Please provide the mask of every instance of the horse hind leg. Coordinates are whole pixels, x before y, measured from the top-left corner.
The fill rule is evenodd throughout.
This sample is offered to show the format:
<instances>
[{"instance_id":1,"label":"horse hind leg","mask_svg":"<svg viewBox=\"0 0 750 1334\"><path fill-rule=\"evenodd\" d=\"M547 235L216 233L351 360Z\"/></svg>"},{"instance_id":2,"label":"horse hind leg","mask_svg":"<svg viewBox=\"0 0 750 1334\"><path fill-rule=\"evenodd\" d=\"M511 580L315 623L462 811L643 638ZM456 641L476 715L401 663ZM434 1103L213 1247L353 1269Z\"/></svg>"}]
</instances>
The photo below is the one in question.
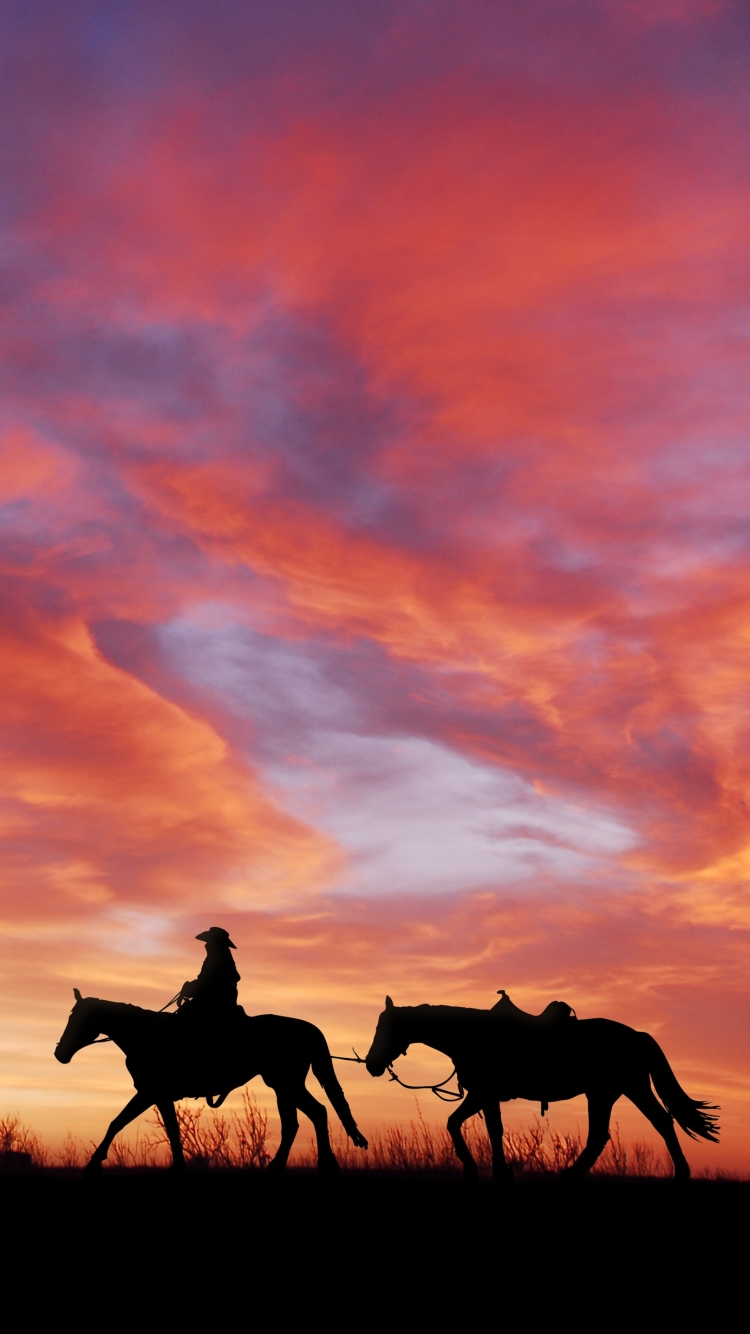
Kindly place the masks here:
<instances>
[{"instance_id":1,"label":"horse hind leg","mask_svg":"<svg viewBox=\"0 0 750 1334\"><path fill-rule=\"evenodd\" d=\"M277 1152L265 1170L273 1175L281 1174L285 1171L288 1159L299 1128L299 1124L295 1099L287 1093L281 1093L277 1092L277 1103L281 1124L281 1141Z\"/></svg>"},{"instance_id":2,"label":"horse hind leg","mask_svg":"<svg viewBox=\"0 0 750 1334\"><path fill-rule=\"evenodd\" d=\"M453 1143L455 1152L463 1166L464 1183L468 1185L474 1184L478 1179L478 1171L476 1163L463 1136L461 1128L465 1121L480 1110L481 1103L479 1098L468 1093L463 1102L448 1118L447 1127Z\"/></svg>"},{"instance_id":3,"label":"horse hind leg","mask_svg":"<svg viewBox=\"0 0 750 1334\"><path fill-rule=\"evenodd\" d=\"M484 1115L486 1127L492 1150L493 1176L493 1181L496 1185L512 1183L514 1177L513 1168L505 1159L503 1140L503 1128L499 1103L493 1100L483 1104L482 1109Z\"/></svg>"},{"instance_id":4,"label":"horse hind leg","mask_svg":"<svg viewBox=\"0 0 750 1334\"><path fill-rule=\"evenodd\" d=\"M180 1133L179 1125L174 1105L173 1100L159 1100L156 1105L162 1119L169 1141L172 1154L172 1170L179 1172L185 1170L185 1162Z\"/></svg>"},{"instance_id":5,"label":"horse hind leg","mask_svg":"<svg viewBox=\"0 0 750 1334\"><path fill-rule=\"evenodd\" d=\"M338 1164L330 1144L328 1128L328 1118L325 1106L321 1103L305 1088L297 1098L297 1105L312 1121L316 1135L318 1158L318 1169L320 1173L333 1174L338 1174Z\"/></svg>"},{"instance_id":6,"label":"horse hind leg","mask_svg":"<svg viewBox=\"0 0 750 1334\"><path fill-rule=\"evenodd\" d=\"M680 1145L674 1126L673 1119L656 1098L649 1083L634 1089L627 1088L626 1095L645 1116L664 1139L674 1167L675 1180L687 1180L690 1176L690 1168Z\"/></svg>"},{"instance_id":7,"label":"horse hind leg","mask_svg":"<svg viewBox=\"0 0 750 1334\"><path fill-rule=\"evenodd\" d=\"M106 1159L113 1140L124 1128L145 1111L153 1104L153 1097L149 1094L137 1092L117 1117L110 1123L105 1136L101 1143L95 1148L84 1169L84 1174L89 1176L97 1174L101 1171L102 1164Z\"/></svg>"},{"instance_id":8,"label":"horse hind leg","mask_svg":"<svg viewBox=\"0 0 750 1334\"><path fill-rule=\"evenodd\" d=\"M560 1178L569 1180L582 1177L590 1170L604 1149L609 1139L609 1127L612 1108L619 1095L599 1094L587 1094L588 1105L589 1125L587 1142L580 1155L571 1166L563 1170Z\"/></svg>"}]
</instances>

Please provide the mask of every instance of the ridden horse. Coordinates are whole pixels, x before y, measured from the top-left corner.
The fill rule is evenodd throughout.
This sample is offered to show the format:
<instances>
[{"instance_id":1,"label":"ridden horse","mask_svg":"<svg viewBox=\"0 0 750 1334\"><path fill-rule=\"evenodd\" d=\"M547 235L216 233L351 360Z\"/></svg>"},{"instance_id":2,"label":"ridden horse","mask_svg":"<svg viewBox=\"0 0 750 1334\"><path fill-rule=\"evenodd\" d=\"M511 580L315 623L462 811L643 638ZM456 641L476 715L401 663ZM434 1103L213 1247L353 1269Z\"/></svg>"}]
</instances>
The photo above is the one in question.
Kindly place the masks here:
<instances>
[{"instance_id":1,"label":"ridden horse","mask_svg":"<svg viewBox=\"0 0 750 1334\"><path fill-rule=\"evenodd\" d=\"M483 1113L492 1149L494 1181L513 1179L512 1167L505 1163L500 1102L520 1098L546 1103L587 1095L590 1126L586 1146L565 1174L574 1177L586 1174L607 1144L612 1106L622 1094L628 1097L664 1138L678 1179L688 1179L691 1171L675 1134L674 1119L690 1137L718 1142L716 1107L691 1099L680 1086L661 1048L649 1034L606 1019L550 1021L543 1016L528 1016L509 1004L486 1010L441 1006L396 1007L387 996L365 1064L370 1074L378 1078L415 1041L444 1053L453 1061L460 1086L467 1091L464 1100L448 1119L448 1129L468 1183L477 1179L477 1166L460 1129L464 1122L479 1111Z\"/></svg>"},{"instance_id":2,"label":"ridden horse","mask_svg":"<svg viewBox=\"0 0 750 1334\"><path fill-rule=\"evenodd\" d=\"M150 1011L128 1004L83 997L75 988L76 1002L54 1055L61 1063L68 1064L75 1053L104 1034L123 1050L137 1093L112 1123L86 1165L85 1172L98 1172L116 1135L153 1104L159 1109L170 1143L174 1169L185 1168L174 1102L185 1097L205 1097L210 1106L219 1106L232 1088L241 1087L258 1074L275 1091L281 1124L281 1144L267 1171L283 1173L298 1129L297 1108L313 1122L317 1140L319 1172L337 1172L337 1163L329 1142L327 1110L307 1089L304 1082L311 1067L355 1145L367 1149L367 1141L358 1129L334 1070L324 1034L310 1022L274 1015L246 1016L242 1010L221 1034L197 1032L177 1015Z\"/></svg>"}]
</instances>

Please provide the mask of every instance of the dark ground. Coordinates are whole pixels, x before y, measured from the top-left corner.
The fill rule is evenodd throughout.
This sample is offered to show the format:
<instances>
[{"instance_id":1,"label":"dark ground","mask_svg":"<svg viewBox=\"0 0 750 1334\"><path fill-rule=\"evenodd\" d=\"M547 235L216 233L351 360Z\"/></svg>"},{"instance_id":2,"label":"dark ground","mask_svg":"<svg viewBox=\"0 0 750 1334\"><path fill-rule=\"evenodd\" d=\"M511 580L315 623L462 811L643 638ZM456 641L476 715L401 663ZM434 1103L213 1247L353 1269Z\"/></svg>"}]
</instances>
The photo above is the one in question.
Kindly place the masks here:
<instances>
[{"instance_id":1,"label":"dark ground","mask_svg":"<svg viewBox=\"0 0 750 1334\"><path fill-rule=\"evenodd\" d=\"M302 1317L308 1322L346 1327L397 1326L512 1319L526 1330L554 1321L588 1326L654 1325L677 1316L692 1323L729 1315L736 1301L739 1321L746 1321L750 1183L698 1180L681 1187L670 1181L593 1179L571 1189L552 1180L523 1180L501 1194L485 1184L470 1192L454 1181L345 1175L332 1185L295 1172L279 1183L252 1173L195 1172L175 1181L168 1172L109 1174L92 1184L60 1171L21 1176L0 1175L0 1245L5 1296L22 1295L34 1311L72 1320L120 1325L178 1320L197 1326L262 1320L285 1329Z\"/></svg>"}]
</instances>

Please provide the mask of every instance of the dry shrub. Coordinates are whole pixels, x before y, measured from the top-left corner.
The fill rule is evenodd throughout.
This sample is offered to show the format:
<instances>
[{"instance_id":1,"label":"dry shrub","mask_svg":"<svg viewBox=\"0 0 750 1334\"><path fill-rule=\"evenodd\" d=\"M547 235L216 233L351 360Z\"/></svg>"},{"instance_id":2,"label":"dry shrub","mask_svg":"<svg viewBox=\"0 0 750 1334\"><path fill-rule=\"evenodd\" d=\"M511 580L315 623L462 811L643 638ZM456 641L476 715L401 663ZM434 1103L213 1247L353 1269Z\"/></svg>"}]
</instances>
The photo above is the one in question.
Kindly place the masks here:
<instances>
[{"instance_id":1,"label":"dry shrub","mask_svg":"<svg viewBox=\"0 0 750 1334\"><path fill-rule=\"evenodd\" d=\"M121 1135L117 1136L110 1147L105 1166L111 1168L123 1170L136 1168L142 1170L163 1166L157 1144L153 1143L149 1135L141 1136L137 1130L135 1140L132 1144ZM92 1141L92 1148L96 1147Z\"/></svg>"},{"instance_id":2,"label":"dry shrub","mask_svg":"<svg viewBox=\"0 0 750 1334\"><path fill-rule=\"evenodd\" d=\"M417 1119L407 1126L391 1126L371 1138L369 1151L364 1154L354 1148L340 1129L332 1136L334 1151L343 1169L395 1173L459 1173L461 1169L447 1127L427 1124L417 1103ZM579 1131L560 1131L538 1117L526 1130L506 1131L504 1137L505 1158L519 1176L554 1175L569 1168L581 1153L583 1142ZM616 1123L607 1146L592 1171L601 1175L632 1176L662 1176L668 1174L667 1163L648 1145L639 1141L626 1150ZM481 1175L490 1176L492 1169L491 1145L480 1117L464 1126L464 1135ZM294 1165L313 1169L318 1159L312 1140L308 1148L295 1155Z\"/></svg>"},{"instance_id":3,"label":"dry shrub","mask_svg":"<svg viewBox=\"0 0 750 1334\"><path fill-rule=\"evenodd\" d=\"M236 1160L235 1165L242 1168L261 1169L267 1166L271 1156L268 1146L268 1123L267 1114L259 1108L255 1096L245 1088L242 1095L243 1108L241 1113L232 1113Z\"/></svg>"},{"instance_id":4,"label":"dry shrub","mask_svg":"<svg viewBox=\"0 0 750 1334\"><path fill-rule=\"evenodd\" d=\"M332 1146L340 1167L354 1171L395 1173L455 1172L457 1162L450 1137L445 1127L431 1125L425 1121L417 1101L417 1121L412 1120L407 1128L397 1124L369 1137L369 1149L365 1152L355 1147L340 1126L335 1127L331 1136ZM317 1151L315 1141L310 1139L307 1149L299 1149L294 1153L293 1166L308 1169L317 1167Z\"/></svg>"},{"instance_id":5,"label":"dry shrub","mask_svg":"<svg viewBox=\"0 0 750 1334\"><path fill-rule=\"evenodd\" d=\"M518 1174L536 1175L558 1173L569 1167L581 1153L582 1143L579 1132L562 1132L537 1117L532 1125L523 1131L509 1131L505 1133L504 1140L506 1159L511 1163Z\"/></svg>"},{"instance_id":6,"label":"dry shrub","mask_svg":"<svg viewBox=\"0 0 750 1334\"><path fill-rule=\"evenodd\" d=\"M608 1144L592 1170L597 1174L636 1177L661 1177L670 1174L671 1170L664 1158L649 1145L640 1141L633 1143L628 1151L622 1143L618 1124L614 1124Z\"/></svg>"},{"instance_id":7,"label":"dry shrub","mask_svg":"<svg viewBox=\"0 0 750 1334\"><path fill-rule=\"evenodd\" d=\"M36 1134L20 1122L18 1116L7 1116L0 1119L0 1156L16 1154L28 1154L34 1166L41 1167L47 1165L49 1158L48 1151L41 1143Z\"/></svg>"},{"instance_id":8,"label":"dry shrub","mask_svg":"<svg viewBox=\"0 0 750 1334\"><path fill-rule=\"evenodd\" d=\"M72 1133L68 1131L62 1145L53 1155L60 1166L67 1169L74 1169L82 1166L84 1157L82 1145Z\"/></svg>"},{"instance_id":9,"label":"dry shrub","mask_svg":"<svg viewBox=\"0 0 750 1334\"><path fill-rule=\"evenodd\" d=\"M176 1104L175 1108L185 1158L188 1163L196 1167L257 1169L266 1167L271 1156L268 1150L267 1116L258 1106L255 1096L246 1089L242 1093L242 1111L232 1113L230 1118L216 1112L204 1121L205 1106L193 1107L186 1104ZM164 1149L169 1147L169 1140L159 1111L151 1124L155 1130L147 1139L148 1151L154 1157L163 1155Z\"/></svg>"},{"instance_id":10,"label":"dry shrub","mask_svg":"<svg viewBox=\"0 0 750 1334\"><path fill-rule=\"evenodd\" d=\"M209 1168L263 1169L272 1157L267 1117L247 1088L242 1093L242 1109L228 1116L208 1112L204 1105L176 1104L176 1112L186 1159L191 1165ZM355 1148L340 1126L335 1127L332 1144L341 1168L352 1171L418 1174L460 1174L461 1168L445 1125L426 1122L418 1101L416 1118L407 1127L393 1124L372 1136L368 1153ZM580 1132L562 1132L537 1117L525 1130L505 1131L504 1143L506 1159L518 1175L552 1175L569 1167L583 1149ZM651 1177L671 1174L667 1160L646 1143L636 1142L625 1148L616 1123L606 1148L592 1171L602 1175ZM136 1134L134 1143L118 1136L110 1149L108 1165L121 1169L165 1167L171 1160L168 1138L158 1112L145 1135ZM46 1166L51 1157L33 1132L20 1123L18 1116L0 1118L0 1154L28 1153L34 1166ZM491 1148L481 1116L464 1126L465 1138L483 1176L491 1174ZM55 1164L67 1168L79 1168L87 1155L77 1139L69 1133L54 1156ZM318 1164L315 1143L311 1140L306 1148L294 1153L293 1165L312 1169ZM703 1176L722 1178L724 1173L704 1169Z\"/></svg>"}]
</instances>

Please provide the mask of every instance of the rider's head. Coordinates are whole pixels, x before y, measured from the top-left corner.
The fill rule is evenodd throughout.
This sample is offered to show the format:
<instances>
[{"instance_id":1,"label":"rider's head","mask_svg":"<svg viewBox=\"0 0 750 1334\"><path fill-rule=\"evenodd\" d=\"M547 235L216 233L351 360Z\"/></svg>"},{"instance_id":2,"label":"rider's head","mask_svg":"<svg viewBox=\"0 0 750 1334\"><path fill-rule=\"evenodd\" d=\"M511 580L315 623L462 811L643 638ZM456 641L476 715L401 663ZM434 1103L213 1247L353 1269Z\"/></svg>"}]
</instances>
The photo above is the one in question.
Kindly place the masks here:
<instances>
[{"instance_id":1,"label":"rider's head","mask_svg":"<svg viewBox=\"0 0 750 1334\"><path fill-rule=\"evenodd\" d=\"M207 949L211 946L218 947L228 947L235 950L237 948L231 940L227 931L220 927L212 926L208 930L201 933L196 936L197 940L205 942Z\"/></svg>"}]
</instances>

